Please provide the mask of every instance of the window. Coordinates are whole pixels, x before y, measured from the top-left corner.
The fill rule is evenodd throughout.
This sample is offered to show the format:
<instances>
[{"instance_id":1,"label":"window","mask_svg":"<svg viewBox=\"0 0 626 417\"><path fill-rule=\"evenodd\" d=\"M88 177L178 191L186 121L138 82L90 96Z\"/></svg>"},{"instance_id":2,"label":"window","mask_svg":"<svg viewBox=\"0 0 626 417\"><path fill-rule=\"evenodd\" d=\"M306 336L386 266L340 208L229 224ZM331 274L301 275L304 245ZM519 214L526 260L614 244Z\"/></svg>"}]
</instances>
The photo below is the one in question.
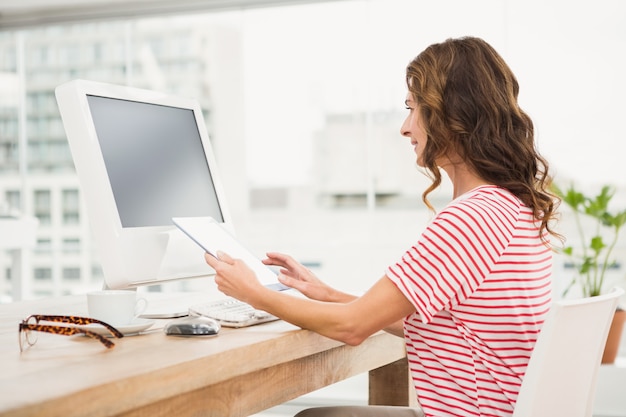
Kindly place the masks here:
<instances>
[{"instance_id":1,"label":"window","mask_svg":"<svg viewBox=\"0 0 626 417\"><path fill-rule=\"evenodd\" d=\"M50 268L35 268L34 271L34 279L37 281L51 281L52 279L52 269Z\"/></svg>"},{"instance_id":2,"label":"window","mask_svg":"<svg viewBox=\"0 0 626 417\"><path fill-rule=\"evenodd\" d=\"M79 281L81 277L80 268L76 267L65 267L67 268L63 268L63 280L68 281Z\"/></svg>"},{"instance_id":3,"label":"window","mask_svg":"<svg viewBox=\"0 0 626 417\"><path fill-rule=\"evenodd\" d=\"M63 241L63 245L62 249L64 253L72 253L76 254L81 252L80 251L81 247L79 238L64 238Z\"/></svg>"},{"instance_id":4,"label":"window","mask_svg":"<svg viewBox=\"0 0 626 417\"><path fill-rule=\"evenodd\" d=\"M51 222L51 190L35 190L34 195L34 215L38 218L41 225L49 225Z\"/></svg>"},{"instance_id":5,"label":"window","mask_svg":"<svg viewBox=\"0 0 626 417\"><path fill-rule=\"evenodd\" d=\"M74 262L79 246L90 247L89 229L77 231L86 214L81 212L77 180L54 96L55 86L75 78L130 85L194 97L200 101L240 239L258 253L278 248L313 266L324 277L375 276L402 251L429 219L420 198L430 180L415 170L415 156L399 129L406 112L403 106L406 90L404 74L406 63L428 44L453 36L472 34L488 39L506 58L521 82L520 102L535 122L540 147L559 173L586 181L616 177L612 171L621 159L621 152L611 152L619 139L622 105L603 106L601 113L595 103L610 103L625 94L624 64L613 50L624 50L624 7L619 1L577 14L576 7L568 7L568 19L561 19L562 8L544 8L510 0L486 0L478 4L456 0L423 3L412 0L349 0L295 5L69 24L0 31L0 188L9 204L40 220L40 237L32 262L47 274L62 274L52 263ZM596 84L585 100L567 99L576 91L570 88L580 79L593 79ZM452 196L447 181L444 188L429 196L437 208ZM99 271L96 253L83 249L84 263ZM594 31L581 32L579 28L593 23ZM357 279L354 285L360 291L367 283ZM341 263L346 270L324 269ZM101 279L102 272L90 272L94 279Z\"/></svg>"},{"instance_id":6,"label":"window","mask_svg":"<svg viewBox=\"0 0 626 417\"><path fill-rule=\"evenodd\" d=\"M16 190L10 190L5 192L5 197L7 208L10 212L14 210L21 211L22 208L20 191Z\"/></svg>"},{"instance_id":7,"label":"window","mask_svg":"<svg viewBox=\"0 0 626 417\"><path fill-rule=\"evenodd\" d=\"M71 225L78 224L80 219L80 208L79 195L78 190L62 190L63 209L63 223L67 225Z\"/></svg>"},{"instance_id":8,"label":"window","mask_svg":"<svg viewBox=\"0 0 626 417\"><path fill-rule=\"evenodd\" d=\"M104 276L103 273L102 269L100 265L93 265L91 269L91 278L93 282L102 282Z\"/></svg>"},{"instance_id":9,"label":"window","mask_svg":"<svg viewBox=\"0 0 626 417\"><path fill-rule=\"evenodd\" d=\"M52 243L51 239L47 238L38 238L36 247L35 251L40 254L51 254L53 249L52 247Z\"/></svg>"}]
</instances>

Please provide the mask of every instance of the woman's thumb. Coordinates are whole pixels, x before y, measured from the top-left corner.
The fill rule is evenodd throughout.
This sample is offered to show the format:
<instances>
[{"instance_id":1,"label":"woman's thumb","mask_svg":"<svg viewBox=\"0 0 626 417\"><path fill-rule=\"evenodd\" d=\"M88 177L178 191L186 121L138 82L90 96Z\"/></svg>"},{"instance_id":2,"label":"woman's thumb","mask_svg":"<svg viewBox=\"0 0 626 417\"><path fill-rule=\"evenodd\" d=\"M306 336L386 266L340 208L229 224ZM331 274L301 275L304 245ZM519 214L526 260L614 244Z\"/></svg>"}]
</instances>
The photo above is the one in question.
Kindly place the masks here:
<instances>
[{"instance_id":1,"label":"woman's thumb","mask_svg":"<svg viewBox=\"0 0 626 417\"><path fill-rule=\"evenodd\" d=\"M234 262L233 258L231 258L227 253L218 250L217 253L217 255L218 259L224 262L231 264L235 263Z\"/></svg>"}]
</instances>

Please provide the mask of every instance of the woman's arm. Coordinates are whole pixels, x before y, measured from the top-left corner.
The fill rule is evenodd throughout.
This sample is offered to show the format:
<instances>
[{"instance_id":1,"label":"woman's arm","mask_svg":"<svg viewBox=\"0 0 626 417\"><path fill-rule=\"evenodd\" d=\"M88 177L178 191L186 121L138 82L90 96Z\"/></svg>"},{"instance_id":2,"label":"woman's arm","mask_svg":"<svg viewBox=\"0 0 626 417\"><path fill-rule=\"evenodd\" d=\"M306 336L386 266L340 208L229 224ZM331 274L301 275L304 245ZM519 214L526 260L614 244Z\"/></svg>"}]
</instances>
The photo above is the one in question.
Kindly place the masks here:
<instances>
[{"instance_id":1,"label":"woman's arm","mask_svg":"<svg viewBox=\"0 0 626 417\"><path fill-rule=\"evenodd\" d=\"M269 289L261 285L252 271L240 260L231 259L227 254L219 253L219 260L209 256L204 257L217 273L215 280L219 290L230 296L241 300L257 308L268 312L290 323L351 345L359 344L373 333L392 325L396 329L398 321L415 311L413 306L387 277L381 278L370 290L360 297L353 297L345 302L332 302L301 298Z\"/></svg>"},{"instance_id":2,"label":"woman's arm","mask_svg":"<svg viewBox=\"0 0 626 417\"><path fill-rule=\"evenodd\" d=\"M289 287L295 289L309 298L321 301L343 303L353 302L357 297L353 295L342 292L329 286L321 280L309 269L305 267L290 256L285 254L275 252L267 253L267 259L263 260L264 264L281 267L280 273L278 278L280 282ZM391 334L404 338L403 320L401 319L383 329Z\"/></svg>"}]
</instances>

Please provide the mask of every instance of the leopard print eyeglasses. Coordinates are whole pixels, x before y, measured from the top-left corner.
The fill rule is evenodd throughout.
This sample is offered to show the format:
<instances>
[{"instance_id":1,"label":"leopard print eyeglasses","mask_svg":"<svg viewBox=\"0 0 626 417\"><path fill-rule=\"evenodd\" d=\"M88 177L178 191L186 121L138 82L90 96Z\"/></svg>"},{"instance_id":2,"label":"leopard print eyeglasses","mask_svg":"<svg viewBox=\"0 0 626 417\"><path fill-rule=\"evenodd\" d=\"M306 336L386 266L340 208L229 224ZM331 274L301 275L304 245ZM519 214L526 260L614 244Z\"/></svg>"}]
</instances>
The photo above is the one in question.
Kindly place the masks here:
<instances>
[{"instance_id":1,"label":"leopard print eyeglasses","mask_svg":"<svg viewBox=\"0 0 626 417\"><path fill-rule=\"evenodd\" d=\"M70 336L71 335L82 334L97 340L103 344L108 349L115 347L112 341L92 331L77 327L70 326L38 324L41 321L74 324L80 325L97 324L104 326L114 337L119 338L123 337L122 333L111 325L99 320L85 317L73 316L51 315L31 315L19 324L19 341L20 351L22 352L35 344L37 340L37 332L45 332L54 334Z\"/></svg>"}]
</instances>

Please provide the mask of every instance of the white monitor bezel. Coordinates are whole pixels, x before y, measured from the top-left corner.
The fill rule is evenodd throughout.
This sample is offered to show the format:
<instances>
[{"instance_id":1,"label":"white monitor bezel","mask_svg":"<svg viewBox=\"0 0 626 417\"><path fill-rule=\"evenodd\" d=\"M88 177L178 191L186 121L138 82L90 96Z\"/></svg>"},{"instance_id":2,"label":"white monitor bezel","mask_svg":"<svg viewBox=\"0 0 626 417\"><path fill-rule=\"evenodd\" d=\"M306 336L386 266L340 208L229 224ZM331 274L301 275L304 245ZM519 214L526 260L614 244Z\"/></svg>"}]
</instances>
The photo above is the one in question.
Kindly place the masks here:
<instances>
[{"instance_id":1,"label":"white monitor bezel","mask_svg":"<svg viewBox=\"0 0 626 417\"><path fill-rule=\"evenodd\" d=\"M144 285L157 284L167 281L214 275L214 271L203 262L201 250L174 226L162 226L123 228L117 207L87 99L91 95L188 109L193 111L209 171L212 178L223 219L223 226L234 234L234 227L230 216L215 159L204 121L202 110L197 100L165 93L131 87L84 80L74 80L58 86L55 91L56 96L78 177L89 221L103 270L106 288L131 288ZM163 265L155 264L155 254L161 250L163 245L167 246L167 256L163 254ZM140 261L132 258L140 257L146 261L142 266ZM188 269L184 262L193 263ZM159 235L158 243L154 238L155 234ZM172 266L169 261L181 264ZM131 251L134 257L128 256Z\"/></svg>"}]
</instances>

